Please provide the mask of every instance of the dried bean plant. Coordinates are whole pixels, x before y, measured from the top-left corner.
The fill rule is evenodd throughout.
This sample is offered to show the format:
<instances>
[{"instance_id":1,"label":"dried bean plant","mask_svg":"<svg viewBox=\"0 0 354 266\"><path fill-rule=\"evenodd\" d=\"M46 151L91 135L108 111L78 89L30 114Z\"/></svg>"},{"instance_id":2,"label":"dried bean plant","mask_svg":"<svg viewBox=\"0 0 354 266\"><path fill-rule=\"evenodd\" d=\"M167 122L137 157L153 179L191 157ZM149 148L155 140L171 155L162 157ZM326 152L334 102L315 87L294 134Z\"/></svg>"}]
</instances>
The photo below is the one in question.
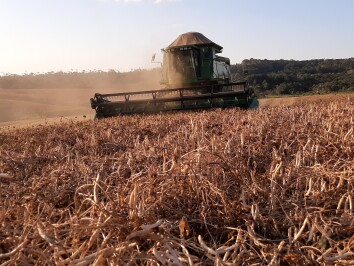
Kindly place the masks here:
<instances>
[{"instance_id":1,"label":"dried bean plant","mask_svg":"<svg viewBox=\"0 0 354 266\"><path fill-rule=\"evenodd\" d=\"M85 122L66 123L14 130L0 130L0 265L260 265L293 265L354 264L354 188L354 103L349 98L347 101L287 107L282 106L248 111L235 109L128 116Z\"/></svg>"}]
</instances>

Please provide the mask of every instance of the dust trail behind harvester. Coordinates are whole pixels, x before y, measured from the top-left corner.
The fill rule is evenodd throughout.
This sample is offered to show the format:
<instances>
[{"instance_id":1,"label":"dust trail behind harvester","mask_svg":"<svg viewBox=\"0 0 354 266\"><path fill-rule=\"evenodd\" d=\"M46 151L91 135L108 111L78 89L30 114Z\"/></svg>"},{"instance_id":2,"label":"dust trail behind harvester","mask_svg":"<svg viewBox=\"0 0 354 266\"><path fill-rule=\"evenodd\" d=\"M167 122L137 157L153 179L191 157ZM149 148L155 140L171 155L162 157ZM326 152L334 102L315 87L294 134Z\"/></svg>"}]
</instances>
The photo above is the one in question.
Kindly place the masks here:
<instances>
[{"instance_id":1,"label":"dust trail behind harvester","mask_svg":"<svg viewBox=\"0 0 354 266\"><path fill-rule=\"evenodd\" d=\"M43 119L56 117L77 116L93 116L94 113L88 104L88 100L97 90L103 93L136 91L160 88L161 73L158 68L153 70L148 70L134 71L126 73L108 72L80 73L62 73L46 74L35 76L23 76L1 77L0 80L0 126L6 122L6 126L13 121ZM10 79L11 77L11 82L1 82Z\"/></svg>"}]
</instances>

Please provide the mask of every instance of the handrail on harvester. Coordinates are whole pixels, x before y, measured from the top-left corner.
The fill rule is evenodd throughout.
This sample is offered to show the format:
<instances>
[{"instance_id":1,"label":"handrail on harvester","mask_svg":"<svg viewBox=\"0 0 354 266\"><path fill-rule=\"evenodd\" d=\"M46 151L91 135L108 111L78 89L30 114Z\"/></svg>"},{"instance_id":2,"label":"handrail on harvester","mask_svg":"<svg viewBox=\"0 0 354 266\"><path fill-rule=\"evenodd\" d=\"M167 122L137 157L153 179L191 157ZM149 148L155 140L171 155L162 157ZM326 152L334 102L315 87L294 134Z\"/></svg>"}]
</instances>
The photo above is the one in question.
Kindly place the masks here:
<instances>
[{"instance_id":1,"label":"handrail on harvester","mask_svg":"<svg viewBox=\"0 0 354 266\"><path fill-rule=\"evenodd\" d=\"M244 88L246 88L246 83L245 81L243 82L239 82L229 83L225 85L217 84L209 85L197 86L185 88L183 88L185 87L168 89L154 90L141 91L127 92L118 93L104 94L97 93L94 95L100 95L106 97L120 96L131 95L136 95L154 93L164 92L163 93L182 91L186 90L190 91L194 90L197 91L201 89L208 88L224 86L229 86L244 85Z\"/></svg>"}]
</instances>

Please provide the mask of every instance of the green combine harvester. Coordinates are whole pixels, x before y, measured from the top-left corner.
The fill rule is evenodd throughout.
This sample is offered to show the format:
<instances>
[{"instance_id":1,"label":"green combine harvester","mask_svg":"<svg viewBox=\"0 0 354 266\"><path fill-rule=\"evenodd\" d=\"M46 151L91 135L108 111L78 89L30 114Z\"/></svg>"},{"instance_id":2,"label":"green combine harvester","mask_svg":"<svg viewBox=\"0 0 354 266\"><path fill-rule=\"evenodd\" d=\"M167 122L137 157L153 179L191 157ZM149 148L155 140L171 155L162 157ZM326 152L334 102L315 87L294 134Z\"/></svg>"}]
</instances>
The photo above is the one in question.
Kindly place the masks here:
<instances>
[{"instance_id":1,"label":"green combine harvester","mask_svg":"<svg viewBox=\"0 0 354 266\"><path fill-rule=\"evenodd\" d=\"M220 107L219 108L229 107L254 108L258 108L258 101L252 88L248 86L247 81L237 82L231 82L230 63L229 59L218 55L223 48L210 40L200 33L194 32L191 32L180 35L172 44L162 50L163 54L162 73L162 83L167 88L158 90L105 94L96 93L91 100L91 107L96 110L96 117L101 118L125 114L148 113L154 113L166 111L200 109Z\"/></svg>"}]
</instances>

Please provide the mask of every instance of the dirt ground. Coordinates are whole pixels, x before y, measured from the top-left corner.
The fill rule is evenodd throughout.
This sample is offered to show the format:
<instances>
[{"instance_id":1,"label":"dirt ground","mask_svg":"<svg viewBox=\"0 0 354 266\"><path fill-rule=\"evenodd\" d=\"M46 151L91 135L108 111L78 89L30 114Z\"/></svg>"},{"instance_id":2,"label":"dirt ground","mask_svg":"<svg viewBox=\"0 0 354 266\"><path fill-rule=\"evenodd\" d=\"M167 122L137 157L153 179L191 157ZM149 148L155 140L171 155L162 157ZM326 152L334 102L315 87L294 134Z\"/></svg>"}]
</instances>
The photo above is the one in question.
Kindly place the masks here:
<instances>
[{"instance_id":1,"label":"dirt ground","mask_svg":"<svg viewBox=\"0 0 354 266\"><path fill-rule=\"evenodd\" d=\"M37 125L42 125L50 123L56 123L66 121L80 121L93 119L95 111L91 109L89 101L96 91L92 89L67 89L50 89L52 90L36 89L10 90L0 89L0 128L19 128ZM291 106L312 103L327 102L339 100L342 101L354 101L354 94L330 94L326 95L315 95L298 97L276 98L270 98L260 99L260 108L264 108L282 105ZM109 93L114 91L100 91L100 93Z\"/></svg>"}]
</instances>

